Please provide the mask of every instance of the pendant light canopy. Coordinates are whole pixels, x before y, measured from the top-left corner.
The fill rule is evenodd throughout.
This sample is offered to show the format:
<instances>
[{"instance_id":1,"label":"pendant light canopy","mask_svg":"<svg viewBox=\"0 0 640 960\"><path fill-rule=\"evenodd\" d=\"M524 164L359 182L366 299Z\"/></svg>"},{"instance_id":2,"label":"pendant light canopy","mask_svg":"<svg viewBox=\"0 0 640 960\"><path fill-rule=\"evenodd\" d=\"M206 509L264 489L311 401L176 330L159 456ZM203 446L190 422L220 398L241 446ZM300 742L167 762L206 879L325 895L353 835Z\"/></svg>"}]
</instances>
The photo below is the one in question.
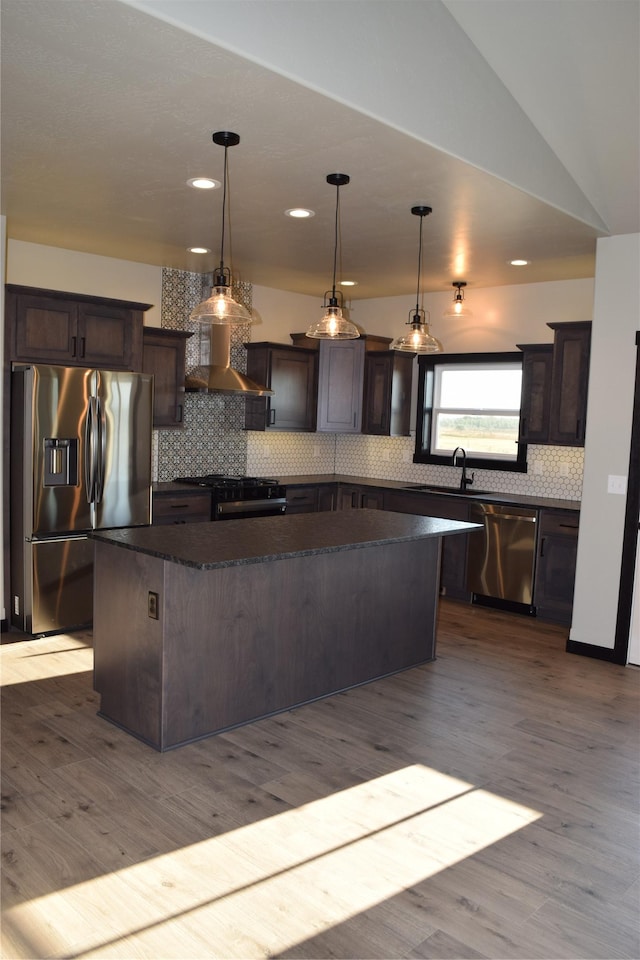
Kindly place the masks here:
<instances>
[{"instance_id":1,"label":"pendant light canopy","mask_svg":"<svg viewBox=\"0 0 640 960\"><path fill-rule=\"evenodd\" d=\"M196 306L189 316L192 321L214 324L232 324L247 323L252 321L251 313L231 296L231 274L229 268L224 266L224 252L226 205L228 181L228 148L237 145L241 140L237 134L222 130L212 135L213 142L224 147L223 203L219 267L215 270L213 284L210 297Z\"/></svg>"},{"instance_id":2,"label":"pendant light canopy","mask_svg":"<svg viewBox=\"0 0 640 960\"><path fill-rule=\"evenodd\" d=\"M423 218L432 212L432 208L424 205L411 207L411 213L420 217L418 268L417 293L415 310L410 313L407 325L412 329L392 342L391 349L401 351L424 354L442 352L443 348L441 343L430 334L426 311L420 306L421 288L422 248L422 236Z\"/></svg>"},{"instance_id":3,"label":"pendant light canopy","mask_svg":"<svg viewBox=\"0 0 640 960\"><path fill-rule=\"evenodd\" d=\"M462 281L456 281L452 284L456 291L453 300L450 306L443 315L445 318L468 317L474 316L466 304L464 296L464 288L467 284Z\"/></svg>"},{"instance_id":4,"label":"pendant light canopy","mask_svg":"<svg viewBox=\"0 0 640 960\"><path fill-rule=\"evenodd\" d=\"M323 304L325 312L321 320L311 325L306 332L307 337L317 339L354 339L359 338L360 334L356 326L342 315L343 303L342 292L336 292L336 275L339 228L339 188L350 183L350 177L345 174L335 173L327 176L327 183L336 186L336 200L334 246L333 275L332 290L325 293Z\"/></svg>"}]
</instances>

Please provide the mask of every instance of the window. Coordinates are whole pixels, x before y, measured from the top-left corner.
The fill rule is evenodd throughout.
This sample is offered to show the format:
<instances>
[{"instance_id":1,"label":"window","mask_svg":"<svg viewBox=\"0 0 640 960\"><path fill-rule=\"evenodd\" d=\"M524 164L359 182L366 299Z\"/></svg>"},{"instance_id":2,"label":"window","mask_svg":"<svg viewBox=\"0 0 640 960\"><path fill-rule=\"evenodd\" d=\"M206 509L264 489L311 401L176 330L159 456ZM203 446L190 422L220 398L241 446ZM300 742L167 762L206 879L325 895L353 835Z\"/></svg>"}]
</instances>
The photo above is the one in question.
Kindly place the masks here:
<instances>
[{"instance_id":1,"label":"window","mask_svg":"<svg viewBox=\"0 0 640 960\"><path fill-rule=\"evenodd\" d=\"M522 353L468 354L419 357L419 383L415 462L450 464L455 447L465 448L468 465L501 470L526 471L526 445L519 442L519 429L522 374Z\"/></svg>"}]
</instances>

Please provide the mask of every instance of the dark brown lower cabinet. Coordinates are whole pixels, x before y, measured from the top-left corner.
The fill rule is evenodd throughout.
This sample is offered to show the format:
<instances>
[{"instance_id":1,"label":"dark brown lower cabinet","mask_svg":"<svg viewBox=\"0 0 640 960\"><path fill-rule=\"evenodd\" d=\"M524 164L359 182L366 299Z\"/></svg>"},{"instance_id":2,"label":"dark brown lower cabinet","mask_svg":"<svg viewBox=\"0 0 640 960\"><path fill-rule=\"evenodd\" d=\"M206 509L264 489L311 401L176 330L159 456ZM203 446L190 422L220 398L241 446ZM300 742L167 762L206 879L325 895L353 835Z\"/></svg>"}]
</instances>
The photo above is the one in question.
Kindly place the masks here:
<instances>
[{"instance_id":1,"label":"dark brown lower cabinet","mask_svg":"<svg viewBox=\"0 0 640 960\"><path fill-rule=\"evenodd\" d=\"M571 625L579 523L579 512L541 510L534 592L534 600L538 617L562 624Z\"/></svg>"},{"instance_id":2,"label":"dark brown lower cabinet","mask_svg":"<svg viewBox=\"0 0 640 960\"><path fill-rule=\"evenodd\" d=\"M318 488L314 486L306 486L300 487L288 486L286 496L286 513L290 514L318 512Z\"/></svg>"},{"instance_id":3,"label":"dark brown lower cabinet","mask_svg":"<svg viewBox=\"0 0 640 960\"><path fill-rule=\"evenodd\" d=\"M363 508L370 509L384 509L384 491L373 487L343 484L341 482L338 487L337 496L337 504L336 509L340 510L357 509Z\"/></svg>"},{"instance_id":4,"label":"dark brown lower cabinet","mask_svg":"<svg viewBox=\"0 0 640 960\"><path fill-rule=\"evenodd\" d=\"M164 525L180 523L207 522L211 520L211 494L207 492L187 493L183 494L175 493L158 495L154 493L153 500L152 525Z\"/></svg>"},{"instance_id":5,"label":"dark brown lower cabinet","mask_svg":"<svg viewBox=\"0 0 640 960\"><path fill-rule=\"evenodd\" d=\"M468 521L468 505L467 501L446 497L432 496L401 491L385 491L384 500L384 509L404 513L464 521ZM471 595L466 586L466 569L468 538L471 534L443 537L440 578L440 594L455 599L470 600Z\"/></svg>"}]
</instances>

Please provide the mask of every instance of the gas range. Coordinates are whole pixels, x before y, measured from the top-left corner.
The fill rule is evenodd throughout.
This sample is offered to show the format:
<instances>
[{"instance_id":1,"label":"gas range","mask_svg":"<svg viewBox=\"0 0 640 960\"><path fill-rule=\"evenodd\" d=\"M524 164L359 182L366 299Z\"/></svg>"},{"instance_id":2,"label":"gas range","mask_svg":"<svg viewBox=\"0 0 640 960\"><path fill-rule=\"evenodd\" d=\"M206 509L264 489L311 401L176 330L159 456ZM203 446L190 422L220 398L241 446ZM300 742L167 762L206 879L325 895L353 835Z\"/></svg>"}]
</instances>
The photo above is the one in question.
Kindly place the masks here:
<instances>
[{"instance_id":1,"label":"gas range","mask_svg":"<svg viewBox=\"0 0 640 960\"><path fill-rule=\"evenodd\" d=\"M212 520L283 514L286 509L286 488L275 479L224 475L220 474L210 474L201 476L175 478L175 482L199 486L210 489L212 494Z\"/></svg>"}]
</instances>

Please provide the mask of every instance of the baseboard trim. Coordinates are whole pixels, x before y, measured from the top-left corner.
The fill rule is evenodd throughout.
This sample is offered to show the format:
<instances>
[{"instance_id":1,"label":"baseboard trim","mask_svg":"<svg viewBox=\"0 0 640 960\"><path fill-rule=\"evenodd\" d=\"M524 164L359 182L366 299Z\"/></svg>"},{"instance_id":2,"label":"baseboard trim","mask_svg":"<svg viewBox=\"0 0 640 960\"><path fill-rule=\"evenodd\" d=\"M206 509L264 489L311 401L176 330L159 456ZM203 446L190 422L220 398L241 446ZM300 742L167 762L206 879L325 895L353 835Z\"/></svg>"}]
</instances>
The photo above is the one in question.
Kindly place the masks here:
<instances>
[{"instance_id":1,"label":"baseboard trim","mask_svg":"<svg viewBox=\"0 0 640 960\"><path fill-rule=\"evenodd\" d=\"M624 665L625 661L620 658L620 654L612 648L606 648L595 645L568 639L566 645L566 652L580 655L613 663L620 665Z\"/></svg>"}]
</instances>

